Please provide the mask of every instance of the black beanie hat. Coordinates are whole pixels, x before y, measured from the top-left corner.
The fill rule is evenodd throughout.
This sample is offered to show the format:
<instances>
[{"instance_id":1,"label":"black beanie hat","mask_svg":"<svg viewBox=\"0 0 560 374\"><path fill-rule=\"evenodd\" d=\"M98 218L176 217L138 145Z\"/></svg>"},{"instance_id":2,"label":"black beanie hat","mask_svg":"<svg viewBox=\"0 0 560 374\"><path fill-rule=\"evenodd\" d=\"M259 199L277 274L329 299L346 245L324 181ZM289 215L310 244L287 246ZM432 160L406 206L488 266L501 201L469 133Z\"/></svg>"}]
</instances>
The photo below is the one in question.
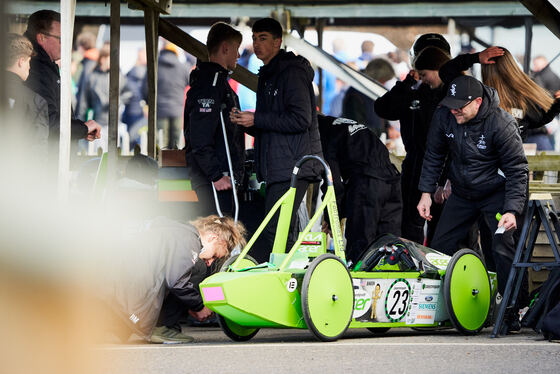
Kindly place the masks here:
<instances>
[{"instance_id":1,"label":"black beanie hat","mask_svg":"<svg viewBox=\"0 0 560 374\"><path fill-rule=\"evenodd\" d=\"M414 57L418 56L422 50L428 47L435 47L439 48L445 52L450 56L450 48L449 44L445 38L441 34L433 33L428 33L420 36L415 42L412 48L412 53Z\"/></svg>"},{"instance_id":2,"label":"black beanie hat","mask_svg":"<svg viewBox=\"0 0 560 374\"><path fill-rule=\"evenodd\" d=\"M414 68L416 70L439 70L446 62L450 60L449 54L439 48L433 47L427 47L419 53L419 54L413 62Z\"/></svg>"}]
</instances>

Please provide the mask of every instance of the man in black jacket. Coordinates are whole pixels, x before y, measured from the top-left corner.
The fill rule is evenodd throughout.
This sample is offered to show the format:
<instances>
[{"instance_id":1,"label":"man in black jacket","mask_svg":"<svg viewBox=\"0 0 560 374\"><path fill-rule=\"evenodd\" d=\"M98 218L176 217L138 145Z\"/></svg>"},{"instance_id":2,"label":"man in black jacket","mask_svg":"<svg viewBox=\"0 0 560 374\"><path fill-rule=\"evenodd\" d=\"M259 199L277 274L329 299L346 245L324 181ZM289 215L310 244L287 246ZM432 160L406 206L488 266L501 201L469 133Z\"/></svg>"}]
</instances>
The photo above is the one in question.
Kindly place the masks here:
<instances>
[{"instance_id":1,"label":"man in black jacket","mask_svg":"<svg viewBox=\"0 0 560 374\"><path fill-rule=\"evenodd\" d=\"M32 14L29 18L25 35L33 45L35 53L31 60L29 77L26 82L27 86L46 100L48 104L49 120L49 144L58 145L60 130L60 78L59 68L56 61L60 60L61 52L61 37L60 14L50 10L41 10ZM100 138L100 125L92 120L85 122L75 118L72 113L71 128L71 139L78 139L85 138L90 141ZM49 160L56 162L58 151L55 146L50 148L56 151L54 155L49 154Z\"/></svg>"},{"instance_id":2,"label":"man in black jacket","mask_svg":"<svg viewBox=\"0 0 560 374\"><path fill-rule=\"evenodd\" d=\"M452 81L440 108L435 112L430 131L419 186L422 196L418 205L418 212L423 218L430 220L431 194L434 190L447 154L451 160L448 177L452 183L453 191L444 209L433 239L431 247L450 255L459 249L458 244L479 216L483 215L487 225L494 234L492 242L492 253L496 266L499 292L503 295L514 254L514 242L512 234L517 226L516 217L522 213L526 196L526 186L528 174L528 165L515 119L509 114L499 107L499 100L495 89L485 86L474 78L467 76L460 76ZM503 227L506 231L501 234L497 227ZM502 215L500 221L496 220L497 212Z\"/></svg>"},{"instance_id":3,"label":"man in black jacket","mask_svg":"<svg viewBox=\"0 0 560 374\"><path fill-rule=\"evenodd\" d=\"M235 180L240 182L242 177L244 154L244 134L241 128L231 123L228 113L234 108L238 108L238 97L228 83L229 71L235 69L239 55L238 51L242 38L241 33L222 21L213 25L208 34L207 43L209 62L200 62L191 75L191 87L187 94L184 115L184 130L186 145L186 160L191 172L191 179L202 209L201 215L216 213L212 184L216 190L223 213L230 213L232 208L232 180L229 169L222 126L222 120L225 127Z\"/></svg>"},{"instance_id":4,"label":"man in black jacket","mask_svg":"<svg viewBox=\"0 0 560 374\"><path fill-rule=\"evenodd\" d=\"M255 136L255 155L258 179L267 183L265 205L267 213L279 198L289 189L291 176L295 163L304 155L322 155L318 126L314 91L312 85L314 71L306 59L281 49L282 39L282 27L275 19L265 18L257 21L252 27L254 53L265 64L259 71L259 78L256 109L255 113L231 111L230 115L232 122L244 127L249 134ZM295 214L302 200L309 182L315 180L320 174L320 164L312 161L304 164L298 174L299 178L293 214L291 222L291 237L287 243L295 242ZM263 232L262 251L270 250L274 241L278 213Z\"/></svg>"},{"instance_id":5,"label":"man in black jacket","mask_svg":"<svg viewBox=\"0 0 560 374\"><path fill-rule=\"evenodd\" d=\"M347 217L347 222L345 234L347 240L346 253L346 259L355 264L376 236L386 233L390 233L400 237L401 231L402 201L401 197L400 174L390 160L388 150L373 131L364 125L350 119L318 115L323 152L332 172L338 207L342 217Z\"/></svg>"}]
</instances>

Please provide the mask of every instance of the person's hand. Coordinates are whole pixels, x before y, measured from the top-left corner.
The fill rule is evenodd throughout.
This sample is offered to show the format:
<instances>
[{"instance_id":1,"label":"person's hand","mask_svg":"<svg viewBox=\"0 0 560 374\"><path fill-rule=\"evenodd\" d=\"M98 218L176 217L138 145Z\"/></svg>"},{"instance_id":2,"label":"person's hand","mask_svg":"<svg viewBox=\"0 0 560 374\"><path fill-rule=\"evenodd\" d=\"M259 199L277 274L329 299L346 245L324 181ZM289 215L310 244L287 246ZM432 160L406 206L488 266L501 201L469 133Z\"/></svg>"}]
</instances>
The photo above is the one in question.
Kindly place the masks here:
<instances>
[{"instance_id":1,"label":"person's hand","mask_svg":"<svg viewBox=\"0 0 560 374\"><path fill-rule=\"evenodd\" d=\"M413 69L409 71L408 75L412 77L414 80L418 81L419 79L419 75L417 71Z\"/></svg>"},{"instance_id":2,"label":"person's hand","mask_svg":"<svg viewBox=\"0 0 560 374\"><path fill-rule=\"evenodd\" d=\"M430 214L430 209L432 202L431 198L429 193L423 192L420 200L417 206L417 209L421 217L429 221L433 218Z\"/></svg>"},{"instance_id":3,"label":"person's hand","mask_svg":"<svg viewBox=\"0 0 560 374\"><path fill-rule=\"evenodd\" d=\"M198 321L201 322L206 320L211 317L213 313L210 309L205 306L204 305L203 309L197 312L190 310L188 311L190 315Z\"/></svg>"},{"instance_id":4,"label":"person's hand","mask_svg":"<svg viewBox=\"0 0 560 374\"><path fill-rule=\"evenodd\" d=\"M326 220L323 220L322 225L321 231L326 234L332 236L332 233L329 224Z\"/></svg>"},{"instance_id":5,"label":"person's hand","mask_svg":"<svg viewBox=\"0 0 560 374\"><path fill-rule=\"evenodd\" d=\"M503 56L505 52L502 48L494 46L492 46L479 53L479 62L482 64L495 64L495 61L491 59L495 57Z\"/></svg>"},{"instance_id":6,"label":"person's hand","mask_svg":"<svg viewBox=\"0 0 560 374\"><path fill-rule=\"evenodd\" d=\"M445 200L444 193L444 189L442 186L438 186L435 191L433 196L434 198L434 202L438 204L443 204Z\"/></svg>"},{"instance_id":7,"label":"person's hand","mask_svg":"<svg viewBox=\"0 0 560 374\"><path fill-rule=\"evenodd\" d=\"M89 141L92 141L101 137L101 127L96 121L92 120L88 120L85 124L87 126L88 130L87 137L85 138Z\"/></svg>"},{"instance_id":8,"label":"person's hand","mask_svg":"<svg viewBox=\"0 0 560 374\"><path fill-rule=\"evenodd\" d=\"M234 107L230 113L230 118L231 122L244 127L250 127L254 125L254 113L245 111L241 112L235 108Z\"/></svg>"},{"instance_id":9,"label":"person's hand","mask_svg":"<svg viewBox=\"0 0 560 374\"><path fill-rule=\"evenodd\" d=\"M232 189L232 187L231 178L228 176L224 176L214 183L213 181L214 186L218 192L219 191L220 191Z\"/></svg>"},{"instance_id":10,"label":"person's hand","mask_svg":"<svg viewBox=\"0 0 560 374\"><path fill-rule=\"evenodd\" d=\"M560 98L560 90L557 90L554 94L554 98L556 99Z\"/></svg>"},{"instance_id":11,"label":"person's hand","mask_svg":"<svg viewBox=\"0 0 560 374\"><path fill-rule=\"evenodd\" d=\"M449 179L448 178L443 189L444 198L448 200L452 193L452 188L451 183Z\"/></svg>"},{"instance_id":12,"label":"person's hand","mask_svg":"<svg viewBox=\"0 0 560 374\"><path fill-rule=\"evenodd\" d=\"M512 213L507 213L503 214L498 224L498 227L504 226L505 230L515 229L517 228L515 215Z\"/></svg>"}]
</instances>

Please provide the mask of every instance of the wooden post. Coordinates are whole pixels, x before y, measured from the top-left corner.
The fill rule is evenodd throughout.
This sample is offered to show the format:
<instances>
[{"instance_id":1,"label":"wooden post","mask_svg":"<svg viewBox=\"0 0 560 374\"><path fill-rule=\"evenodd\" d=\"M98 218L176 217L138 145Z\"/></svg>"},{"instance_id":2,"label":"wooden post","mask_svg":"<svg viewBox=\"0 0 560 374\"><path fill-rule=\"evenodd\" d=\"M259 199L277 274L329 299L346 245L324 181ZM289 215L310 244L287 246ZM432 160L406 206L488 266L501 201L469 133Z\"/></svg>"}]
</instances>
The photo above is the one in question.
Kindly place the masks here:
<instances>
[{"instance_id":1,"label":"wooden post","mask_svg":"<svg viewBox=\"0 0 560 374\"><path fill-rule=\"evenodd\" d=\"M108 182L111 183L116 176L117 167L118 151L117 143L118 137L118 123L119 95L120 91L119 87L120 65L120 0L111 0L110 25L110 76L109 99L108 140L108 168L107 172Z\"/></svg>"},{"instance_id":2,"label":"wooden post","mask_svg":"<svg viewBox=\"0 0 560 374\"><path fill-rule=\"evenodd\" d=\"M159 14L154 8L146 7L144 11L145 30L146 40L147 66L148 88L148 157L156 158L156 131L157 109L157 90L158 50L158 24Z\"/></svg>"}]
</instances>

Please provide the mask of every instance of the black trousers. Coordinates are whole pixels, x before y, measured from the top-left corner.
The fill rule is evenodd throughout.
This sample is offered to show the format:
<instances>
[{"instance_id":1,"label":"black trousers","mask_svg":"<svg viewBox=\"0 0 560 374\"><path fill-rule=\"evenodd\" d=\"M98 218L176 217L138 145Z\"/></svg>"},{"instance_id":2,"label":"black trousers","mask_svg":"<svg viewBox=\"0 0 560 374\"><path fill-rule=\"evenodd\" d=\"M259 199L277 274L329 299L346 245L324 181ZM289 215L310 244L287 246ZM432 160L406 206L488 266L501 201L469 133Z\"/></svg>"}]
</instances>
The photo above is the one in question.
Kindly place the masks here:
<instances>
[{"instance_id":1,"label":"black trousers","mask_svg":"<svg viewBox=\"0 0 560 374\"><path fill-rule=\"evenodd\" d=\"M498 281L498 290L503 296L515 251L515 244L512 230L507 231L503 234L495 234L498 222L495 216L498 212L503 213L505 190L500 190L482 199L472 200L461 198L455 192L451 195L444 208L433 239L431 247L443 253L451 255L460 249L459 244L466 236L474 222L481 216L492 236L491 254L494 260Z\"/></svg>"},{"instance_id":2,"label":"black trousers","mask_svg":"<svg viewBox=\"0 0 560 374\"><path fill-rule=\"evenodd\" d=\"M402 209L401 190L399 182L391 184L381 180L365 176L357 175L350 178L345 189L345 204L347 221L345 235L347 240L346 253L347 260L356 263L372 241L380 234L389 233L399 236L401 235L401 219Z\"/></svg>"},{"instance_id":3,"label":"black trousers","mask_svg":"<svg viewBox=\"0 0 560 374\"><path fill-rule=\"evenodd\" d=\"M269 260L269 256L272 250L277 229L280 209L271 219L253 246L249 254L260 263ZM289 233L285 251L288 251L297 239L298 232L297 217L297 211L309 186L309 182L304 180L298 180L296 187L296 194L292 214ZM274 205L288 190L290 186L290 181L266 184L265 209L265 217Z\"/></svg>"},{"instance_id":4,"label":"black trousers","mask_svg":"<svg viewBox=\"0 0 560 374\"><path fill-rule=\"evenodd\" d=\"M212 187L210 183L195 185L194 190L196 191L199 203L199 210L198 212L200 216L206 216L214 214L218 214ZM226 190L224 191L217 191L218 200L220 204L220 208L223 214L229 216L233 217L234 213L234 206L232 190Z\"/></svg>"}]
</instances>

